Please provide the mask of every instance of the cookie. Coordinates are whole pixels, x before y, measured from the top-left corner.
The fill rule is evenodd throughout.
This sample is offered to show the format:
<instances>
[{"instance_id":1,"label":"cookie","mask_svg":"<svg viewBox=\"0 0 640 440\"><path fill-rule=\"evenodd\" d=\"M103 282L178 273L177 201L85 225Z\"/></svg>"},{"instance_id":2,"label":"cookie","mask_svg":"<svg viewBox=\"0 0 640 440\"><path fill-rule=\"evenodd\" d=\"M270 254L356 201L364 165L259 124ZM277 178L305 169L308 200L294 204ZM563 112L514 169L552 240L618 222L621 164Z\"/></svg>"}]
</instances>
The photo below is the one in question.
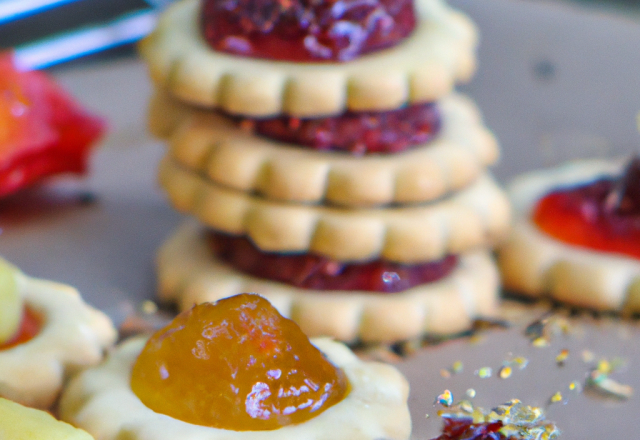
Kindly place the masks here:
<instances>
[{"instance_id":1,"label":"cookie","mask_svg":"<svg viewBox=\"0 0 640 440\"><path fill-rule=\"evenodd\" d=\"M0 395L9 399L31 407L46 409L50 408L58 396L63 384L71 373L100 362L105 350L114 343L117 335L115 329L106 315L92 308L82 301L77 291L71 287L57 283L31 278L17 271L16 279L27 307L42 318L42 327L37 335L27 341L8 349L0 350Z\"/></svg>"},{"instance_id":2,"label":"cookie","mask_svg":"<svg viewBox=\"0 0 640 440\"><path fill-rule=\"evenodd\" d=\"M334 365L342 369L348 378L351 388L347 396L328 410L307 421L273 430L255 431L233 431L191 424L154 412L143 404L130 388L130 371L145 343L145 338L138 337L122 344L112 352L105 363L74 378L61 399L60 408L62 419L82 428L101 440L127 439L132 440L163 440L186 439L219 440L295 440L302 439L315 440L326 439L329 432L334 440L350 440L355 438L365 440L385 439L394 440L404 440L410 438L411 424L407 403L409 388L406 380L394 367L378 363L360 361L345 345L326 339L311 340Z\"/></svg>"},{"instance_id":3,"label":"cookie","mask_svg":"<svg viewBox=\"0 0 640 440\"><path fill-rule=\"evenodd\" d=\"M240 128L230 119L210 111L192 110L159 92L152 101L150 109L150 126L154 132L169 140L170 155L179 163L200 173L206 174L209 180L240 191L254 192L270 199L306 203L321 203L355 207L362 207L398 203L403 204L430 201L468 185L480 175L485 167L495 162L499 155L498 145L490 131L483 126L479 112L469 99L460 95L451 95L439 102L443 123L440 134L431 142L398 154L354 156L343 152L318 151L263 138Z\"/></svg>"},{"instance_id":4,"label":"cookie","mask_svg":"<svg viewBox=\"0 0 640 440\"><path fill-rule=\"evenodd\" d=\"M631 257L598 251L561 242L541 231L531 220L532 210L538 200L553 189L587 183L599 178L619 175L624 168L621 161L580 161L557 168L533 172L519 178L510 186L509 193L512 199L516 218L512 233L499 250L499 264L505 288L530 297L548 296L556 300L577 306L600 310L614 310L628 312L640 312L640 261Z\"/></svg>"},{"instance_id":5,"label":"cookie","mask_svg":"<svg viewBox=\"0 0 640 440\"><path fill-rule=\"evenodd\" d=\"M366 55L348 63L290 63L236 56L211 50L200 34L198 22L199 0L183 0L173 4L161 17L155 30L140 44L140 53L148 65L151 78L157 86L168 90L172 95L193 105L212 108L220 108L231 114L261 117L285 113L300 117L309 117L338 114L348 109L354 111L394 109L408 103L431 102L448 95L456 82L469 80L475 69L475 51L477 40L475 27L467 17L449 7L442 0L421 0L416 4L421 20L411 36L395 47Z\"/></svg>"},{"instance_id":6,"label":"cookie","mask_svg":"<svg viewBox=\"0 0 640 440\"><path fill-rule=\"evenodd\" d=\"M418 286L399 293L384 294L353 291L328 291L298 288L286 284L257 278L241 273L215 258L206 243L204 227L188 221L161 247L157 259L159 294L163 301L177 302L180 309L187 309L195 303L215 300L241 292L256 292L266 297L284 315L298 322L304 332L311 336L325 335L346 341L361 340L365 341L390 342L416 337L425 333L438 334L449 334L467 330L476 317L493 315L498 293L498 276L496 266L486 251L478 251L462 255L457 268L443 280Z\"/></svg>"},{"instance_id":7,"label":"cookie","mask_svg":"<svg viewBox=\"0 0 640 440\"><path fill-rule=\"evenodd\" d=\"M488 174L483 174L470 186L444 199L420 205L374 209L342 209L323 206L280 203L223 187L177 164L169 158L165 158L160 165L160 181L174 208L193 215L213 229L235 235L247 235L262 251L287 252L313 252L344 262L368 260L382 258L390 261L407 263L431 261L452 253L458 254L474 248L490 246L507 233L510 223L510 208L506 195Z\"/></svg>"}]
</instances>

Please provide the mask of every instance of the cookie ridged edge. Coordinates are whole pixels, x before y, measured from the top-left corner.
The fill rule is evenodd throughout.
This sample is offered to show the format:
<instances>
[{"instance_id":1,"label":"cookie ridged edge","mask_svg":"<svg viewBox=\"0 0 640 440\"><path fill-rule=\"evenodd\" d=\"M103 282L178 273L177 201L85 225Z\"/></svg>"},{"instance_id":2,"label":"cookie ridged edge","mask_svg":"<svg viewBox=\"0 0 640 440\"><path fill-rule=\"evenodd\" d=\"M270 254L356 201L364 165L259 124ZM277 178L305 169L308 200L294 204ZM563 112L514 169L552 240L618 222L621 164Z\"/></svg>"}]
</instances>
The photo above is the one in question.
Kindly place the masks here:
<instances>
[{"instance_id":1,"label":"cookie ridged edge","mask_svg":"<svg viewBox=\"0 0 640 440\"><path fill-rule=\"evenodd\" d=\"M605 311L640 312L640 261L631 257L593 250L561 242L542 232L531 220L531 214L536 202L552 189L593 181L598 178L619 175L623 168L623 161L590 160L573 162L560 167L532 172L518 178L509 186L509 194L513 201L516 219L512 234L499 249L499 264L506 290L532 297L547 296L559 301L576 306Z\"/></svg>"},{"instance_id":2,"label":"cookie ridged edge","mask_svg":"<svg viewBox=\"0 0 640 440\"><path fill-rule=\"evenodd\" d=\"M159 180L174 208L191 214L213 229L236 235L247 235L262 251L287 252L313 252L341 261L360 261L378 258L407 263L431 261L452 253L458 254L476 248L492 246L507 233L510 226L510 206L506 195L486 172L468 187L446 198L426 204L376 209L342 209L323 206L281 203L223 187L177 164L166 156L160 165Z\"/></svg>"},{"instance_id":3,"label":"cookie ridged edge","mask_svg":"<svg viewBox=\"0 0 640 440\"><path fill-rule=\"evenodd\" d=\"M457 81L468 81L475 70L476 29L467 17L449 7L440 0L422 0L417 3L419 22L412 35L397 46L342 63L303 63L277 62L233 55L212 50L200 35L197 20L199 0L183 0L170 6L161 17L156 28L140 45L140 53L147 63L152 80L178 98L197 106L223 108L227 113L251 116L266 116L284 113L304 117L338 114L348 109L356 111L393 109L409 103L434 101L448 94Z\"/></svg>"},{"instance_id":4,"label":"cookie ridged edge","mask_svg":"<svg viewBox=\"0 0 640 440\"><path fill-rule=\"evenodd\" d=\"M453 94L439 102L442 115L442 128L437 137L427 143L397 154L354 156L344 152L319 151L280 142L257 136L240 128L228 118L212 112L195 110L180 104L165 94L158 92L150 104L149 125L154 133L169 140L169 153L176 161L196 171L206 174L210 180L241 191L255 192L269 199L305 203L325 202L342 206L361 207L399 203L418 203L432 200L468 185L481 174L485 167L494 163L499 158L499 149L495 137L482 123L480 113L472 101L462 95Z\"/></svg>"},{"instance_id":5,"label":"cookie ridged edge","mask_svg":"<svg viewBox=\"0 0 640 440\"><path fill-rule=\"evenodd\" d=\"M311 336L329 336L345 341L392 342L418 337L424 334L450 334L468 330L476 317L494 315L497 302L499 285L497 267L486 250L461 255L458 266L446 277L438 281L417 286L402 292L387 294L353 291L326 291L300 288L243 274L215 258L208 247L204 228L194 222L186 222L160 248L157 259L159 294L162 301L176 302L181 310L188 309L194 304L206 301L213 301L242 292L256 292L267 298L281 313L297 322L305 333Z\"/></svg>"}]
</instances>

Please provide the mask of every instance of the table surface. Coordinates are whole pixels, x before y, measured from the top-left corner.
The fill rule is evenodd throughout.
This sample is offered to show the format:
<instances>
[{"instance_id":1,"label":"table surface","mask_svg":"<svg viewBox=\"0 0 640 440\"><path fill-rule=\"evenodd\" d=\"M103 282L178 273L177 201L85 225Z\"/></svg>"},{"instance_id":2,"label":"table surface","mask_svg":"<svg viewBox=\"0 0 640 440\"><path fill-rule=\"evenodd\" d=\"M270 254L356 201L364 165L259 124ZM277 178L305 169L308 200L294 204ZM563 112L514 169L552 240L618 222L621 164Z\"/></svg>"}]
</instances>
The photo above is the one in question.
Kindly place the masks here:
<instances>
[{"instance_id":1,"label":"table surface","mask_svg":"<svg viewBox=\"0 0 640 440\"><path fill-rule=\"evenodd\" d=\"M145 130L146 103L151 90L143 65L136 59L58 69L55 76L87 106L109 120L109 135L93 157L91 172L85 180L63 179L0 203L0 252L31 275L65 282L78 287L87 300L119 321L140 301L153 297L155 287L153 263L155 250L183 218L171 209L156 185L155 170L163 151L162 145L148 136ZM469 12L478 23L483 35L480 70L473 83L462 88L476 99L488 123L500 139L505 153L495 173L504 180L518 172L576 157L627 154L638 149L635 115L640 105L640 88L638 84L640 25L634 21L552 4L506 0L458 1L451 2ZM516 312L512 328L483 331L479 340L460 339L420 350L397 364L411 382L410 405L414 422L413 439L427 439L435 436L441 426L432 401L447 388L458 401L470 387L478 392L474 402L489 408L512 398L546 408L550 419L557 421L565 440L581 440L606 435L612 438L634 438L640 423L636 420L640 405L636 396L627 401L597 398L591 393L575 393L567 388L572 381L583 382L591 366L580 358L583 350L591 350L599 358L623 357L627 364L613 377L640 390L640 375L636 374L640 360L639 323L584 316L573 319L572 333L555 337L547 348L534 348L523 334L523 326L544 310ZM495 375L505 360L518 356L529 358L529 366L504 380ZM447 379L440 372L460 359L465 370ZM570 355L564 367L556 366L555 356L566 347ZM493 377L482 379L474 373L482 367L493 367ZM558 391L564 396L561 403L549 404L550 397Z\"/></svg>"}]
</instances>

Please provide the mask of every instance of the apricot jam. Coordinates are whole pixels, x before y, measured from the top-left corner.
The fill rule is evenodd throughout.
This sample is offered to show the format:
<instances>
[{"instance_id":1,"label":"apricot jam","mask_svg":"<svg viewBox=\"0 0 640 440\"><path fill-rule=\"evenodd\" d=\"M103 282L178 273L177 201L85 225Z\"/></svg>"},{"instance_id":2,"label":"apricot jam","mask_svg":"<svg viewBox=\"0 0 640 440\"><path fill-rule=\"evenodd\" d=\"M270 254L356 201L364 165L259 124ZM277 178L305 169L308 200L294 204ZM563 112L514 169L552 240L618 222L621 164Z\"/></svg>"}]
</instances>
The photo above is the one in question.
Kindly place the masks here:
<instances>
[{"instance_id":1,"label":"apricot jam","mask_svg":"<svg viewBox=\"0 0 640 440\"><path fill-rule=\"evenodd\" d=\"M345 374L329 362L319 350L314 347L294 322L281 316L267 300L255 294L242 294L212 303L202 303L179 315L168 326L154 334L145 346L132 369L131 388L144 404L152 410L192 424L237 431L260 430L271 430L309 420L340 401L348 394L349 386Z\"/></svg>"},{"instance_id":2,"label":"apricot jam","mask_svg":"<svg viewBox=\"0 0 640 440\"><path fill-rule=\"evenodd\" d=\"M42 323L38 315L27 307L25 307L19 329L11 339L0 345L0 351L12 348L23 343L27 342L35 337L40 331Z\"/></svg>"},{"instance_id":3,"label":"apricot jam","mask_svg":"<svg viewBox=\"0 0 640 440\"><path fill-rule=\"evenodd\" d=\"M245 237L237 237L213 231L209 231L210 247L218 258L240 271L261 278L285 283L302 288L325 290L364 291L387 293L399 292L424 283L434 282L447 276L458 266L458 256L450 255L436 261L416 264L402 264L381 260L359 263L341 263L323 256L314 254L284 254L263 252Z\"/></svg>"},{"instance_id":4,"label":"apricot jam","mask_svg":"<svg viewBox=\"0 0 640 440\"><path fill-rule=\"evenodd\" d=\"M413 0L329 0L325 1L299 0L204 0L201 7L200 24L203 37L213 49L239 55L257 58L299 62L336 61L348 61L366 53L396 45L410 35L416 24Z\"/></svg>"},{"instance_id":5,"label":"apricot jam","mask_svg":"<svg viewBox=\"0 0 640 440\"><path fill-rule=\"evenodd\" d=\"M441 117L437 106L432 103L417 104L394 110L374 112L346 112L338 116L307 119L301 119L284 115L273 118L261 119L243 119L239 125L248 124L258 134L269 138L318 150L327 150L344 151L359 155L373 153L386 154L404 151L414 146L428 142L439 133L441 126Z\"/></svg>"},{"instance_id":6,"label":"apricot jam","mask_svg":"<svg viewBox=\"0 0 640 440\"><path fill-rule=\"evenodd\" d=\"M543 197L536 205L533 216L534 222L542 231L563 242L600 251L623 254L640 259L640 159L635 159L629 166L623 176L618 179L606 178L581 186L556 190Z\"/></svg>"}]
</instances>

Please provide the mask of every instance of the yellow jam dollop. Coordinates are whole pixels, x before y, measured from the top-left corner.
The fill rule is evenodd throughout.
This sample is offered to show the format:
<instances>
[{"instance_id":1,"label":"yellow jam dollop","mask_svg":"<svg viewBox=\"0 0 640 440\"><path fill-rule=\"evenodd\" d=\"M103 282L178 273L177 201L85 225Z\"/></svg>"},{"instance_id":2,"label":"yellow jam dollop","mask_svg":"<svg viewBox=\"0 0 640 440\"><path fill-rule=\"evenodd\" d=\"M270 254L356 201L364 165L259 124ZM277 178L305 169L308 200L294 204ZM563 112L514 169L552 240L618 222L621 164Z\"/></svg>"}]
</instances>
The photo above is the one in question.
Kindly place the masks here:
<instances>
[{"instance_id":1,"label":"yellow jam dollop","mask_svg":"<svg viewBox=\"0 0 640 440\"><path fill-rule=\"evenodd\" d=\"M349 386L345 374L328 361L293 321L282 317L268 301L258 295L242 294L212 303L202 303L179 315L166 327L154 334L148 341L132 368L131 389L148 408L188 423L236 431L271 430L311 419L342 400L348 394Z\"/></svg>"}]
</instances>

